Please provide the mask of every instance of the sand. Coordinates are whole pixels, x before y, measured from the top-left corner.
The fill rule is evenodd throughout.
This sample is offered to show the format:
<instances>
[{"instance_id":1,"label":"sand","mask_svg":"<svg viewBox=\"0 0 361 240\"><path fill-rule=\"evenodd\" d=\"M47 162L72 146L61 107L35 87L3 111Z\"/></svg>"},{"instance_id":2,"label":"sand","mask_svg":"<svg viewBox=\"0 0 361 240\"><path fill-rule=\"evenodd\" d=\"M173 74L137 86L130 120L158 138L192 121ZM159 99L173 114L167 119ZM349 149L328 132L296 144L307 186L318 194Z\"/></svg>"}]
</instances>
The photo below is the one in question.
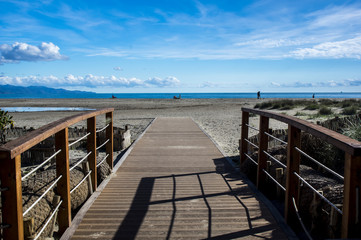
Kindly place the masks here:
<instances>
[{"instance_id":1,"label":"sand","mask_svg":"<svg viewBox=\"0 0 361 240\"><path fill-rule=\"evenodd\" d=\"M18 99L0 99L0 107L77 107L98 109L111 107L115 109L114 116L114 126L123 128L126 124L130 125L131 132L134 140L136 139L152 120L157 117L190 117L208 134L212 137L223 150L227 156L232 156L239 155L238 148L238 142L240 137L241 107L252 107L257 103L264 101L268 101L272 99L259 100L255 99L182 99L178 100L170 99ZM15 122L15 126L22 127L24 126L38 128L46 124L67 116L75 115L79 112L63 111L57 112L33 112L11 113ZM286 128L286 125L276 121L270 120L270 127L274 129L279 129ZM250 117L250 125L257 127L259 121L258 117ZM96 118L98 127L104 126L105 117L101 116ZM286 114L293 115L302 109L294 109L287 111L278 111ZM86 126L86 121L76 124ZM251 130L250 135L258 133ZM316 121L316 118L311 121Z\"/></svg>"}]
</instances>

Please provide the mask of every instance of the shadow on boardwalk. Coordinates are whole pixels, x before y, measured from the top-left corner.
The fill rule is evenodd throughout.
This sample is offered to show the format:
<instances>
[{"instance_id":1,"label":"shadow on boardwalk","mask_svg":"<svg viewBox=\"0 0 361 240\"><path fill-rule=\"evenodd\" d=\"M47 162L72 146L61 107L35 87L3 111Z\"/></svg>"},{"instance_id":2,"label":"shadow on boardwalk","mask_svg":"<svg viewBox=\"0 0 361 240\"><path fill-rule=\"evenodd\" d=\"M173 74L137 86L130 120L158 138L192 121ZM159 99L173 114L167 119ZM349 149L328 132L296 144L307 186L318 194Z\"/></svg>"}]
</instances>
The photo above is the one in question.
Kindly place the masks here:
<instances>
[{"instance_id":1,"label":"shadow on boardwalk","mask_svg":"<svg viewBox=\"0 0 361 240\"><path fill-rule=\"evenodd\" d=\"M113 239L135 239L142 225L151 206L165 204L171 204L171 216L168 220L168 230L165 235L167 240L171 238L175 223L177 213L177 206L183 202L199 200L203 201L207 214L207 237L204 239L223 239L248 238L252 236L256 238L263 238L261 233L268 232L272 232L275 228L274 224L252 224L260 219L269 221L271 223L275 221L268 211L263 213L265 207L261 207L261 213L255 216L251 213L247 204L249 205L249 199L254 198L253 192L251 192L248 186L243 183L242 178L230 165L225 158L213 159L216 171L211 171L169 175L154 177L147 177L141 178L135 195L128 212L124 218ZM230 232L223 234L212 234L212 226L220 222L214 223L212 218L219 218L220 209L212 208L215 199L224 196L232 196L237 204L236 208L241 208L239 214L245 216L244 221L239 223L246 226L239 227L240 231ZM156 201L152 201L153 190L156 182L161 179L169 179L172 184L172 198ZM194 189L198 185L201 194L183 197L177 197L177 182L185 177L194 177L198 180L191 183ZM215 174L223 179L224 183L227 187L225 191L207 193L206 188L207 183L206 180L207 176L213 178ZM274 231L275 235L270 238L278 239L284 237L279 231ZM226 227L230 222L225 221L221 223ZM238 213L231 213L233 215Z\"/></svg>"}]
</instances>

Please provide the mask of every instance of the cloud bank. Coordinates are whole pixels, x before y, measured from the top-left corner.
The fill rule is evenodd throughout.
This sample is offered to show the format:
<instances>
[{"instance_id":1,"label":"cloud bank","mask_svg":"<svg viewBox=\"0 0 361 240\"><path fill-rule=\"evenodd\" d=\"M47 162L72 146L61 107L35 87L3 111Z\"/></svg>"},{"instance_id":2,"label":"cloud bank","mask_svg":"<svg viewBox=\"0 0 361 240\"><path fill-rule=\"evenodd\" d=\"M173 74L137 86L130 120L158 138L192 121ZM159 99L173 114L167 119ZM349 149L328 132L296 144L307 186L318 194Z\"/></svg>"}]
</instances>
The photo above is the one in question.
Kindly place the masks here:
<instances>
[{"instance_id":1,"label":"cloud bank","mask_svg":"<svg viewBox=\"0 0 361 240\"><path fill-rule=\"evenodd\" d=\"M151 85L159 87L172 87L177 86L181 83L180 82L176 77L170 77L172 76L162 79L157 77L151 78L150 78L144 82L147 85Z\"/></svg>"},{"instance_id":2,"label":"cloud bank","mask_svg":"<svg viewBox=\"0 0 361 240\"><path fill-rule=\"evenodd\" d=\"M297 58L337 58L335 59L342 58L354 58L361 59L361 37L354 38L342 41L327 42L320 44L314 46L310 48L305 48L296 50L291 52L291 55Z\"/></svg>"},{"instance_id":3,"label":"cloud bank","mask_svg":"<svg viewBox=\"0 0 361 240\"><path fill-rule=\"evenodd\" d=\"M311 82L313 83L307 82L301 82L299 81L291 83L282 83L272 82L271 85L275 87L286 88L297 88L326 87L360 87L361 85L361 80L357 79L345 79L347 80L339 81L334 81L334 80L323 82Z\"/></svg>"},{"instance_id":4,"label":"cloud bank","mask_svg":"<svg viewBox=\"0 0 361 240\"><path fill-rule=\"evenodd\" d=\"M150 78L146 80L142 80L137 78L127 78L112 76L97 76L90 74L83 76L75 76L70 74L62 78L59 78L55 76L32 76L18 77L0 76L0 84L5 84L25 86L32 86L63 87L87 87L91 88L102 87L124 87L128 88L137 87L174 87L179 85L180 81L175 77L170 76L163 79L158 77Z\"/></svg>"},{"instance_id":5,"label":"cloud bank","mask_svg":"<svg viewBox=\"0 0 361 240\"><path fill-rule=\"evenodd\" d=\"M68 57L61 55L59 51L60 49L59 47L50 42L49 43L43 42L38 46L31 45L26 43L15 42L15 43L11 45L5 44L0 45L0 64L24 61L45 61L64 60Z\"/></svg>"}]
</instances>

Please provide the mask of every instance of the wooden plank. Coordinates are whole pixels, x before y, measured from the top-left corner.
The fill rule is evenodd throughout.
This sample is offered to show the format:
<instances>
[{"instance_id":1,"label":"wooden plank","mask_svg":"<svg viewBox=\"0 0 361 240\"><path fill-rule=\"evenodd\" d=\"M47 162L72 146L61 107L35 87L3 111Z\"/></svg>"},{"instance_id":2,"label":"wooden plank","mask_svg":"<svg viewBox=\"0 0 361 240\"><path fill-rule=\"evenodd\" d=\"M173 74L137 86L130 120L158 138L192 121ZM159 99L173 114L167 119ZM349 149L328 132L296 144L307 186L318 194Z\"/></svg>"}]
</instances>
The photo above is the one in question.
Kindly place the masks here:
<instances>
[{"instance_id":1,"label":"wooden plank","mask_svg":"<svg viewBox=\"0 0 361 240\"><path fill-rule=\"evenodd\" d=\"M89 167L92 172L91 175L92 184L93 188L93 192L95 192L97 188L97 172L96 149L96 118L95 116L87 119L87 130L90 134L87 138L87 149L88 153L91 152L91 153L88 157Z\"/></svg>"},{"instance_id":2,"label":"wooden plank","mask_svg":"<svg viewBox=\"0 0 361 240\"><path fill-rule=\"evenodd\" d=\"M263 171L263 169L265 170L267 166L267 155L262 151L267 151L268 149L268 137L265 133L265 132L269 133L269 118L267 117L262 116L260 117L259 130L259 145L258 156L257 177L257 188L261 190L262 187L266 186L266 175Z\"/></svg>"},{"instance_id":3,"label":"wooden plank","mask_svg":"<svg viewBox=\"0 0 361 240\"><path fill-rule=\"evenodd\" d=\"M107 158L107 162L111 169L113 169L113 144L114 140L113 135L113 112L108 112L110 113L106 113L106 124L110 124L109 125L106 130L106 139L110 139L110 140L106 145L106 154L110 155Z\"/></svg>"},{"instance_id":4,"label":"wooden plank","mask_svg":"<svg viewBox=\"0 0 361 240\"><path fill-rule=\"evenodd\" d=\"M246 161L246 157L244 153L247 153L248 151L248 143L244 140L247 139L248 139L248 128L247 124L249 124L249 113L245 111L242 111L242 120L241 133L241 137L240 144L241 142L240 151L240 165L241 165Z\"/></svg>"},{"instance_id":5,"label":"wooden plank","mask_svg":"<svg viewBox=\"0 0 361 240\"><path fill-rule=\"evenodd\" d=\"M0 168L1 188L8 188L8 190L1 193L2 201L2 216L3 224L9 224L11 227L3 229L3 239L24 239L23 220L22 196L21 177L21 155L17 156L12 159L8 154L8 158L0 157Z\"/></svg>"},{"instance_id":6,"label":"wooden plank","mask_svg":"<svg viewBox=\"0 0 361 240\"><path fill-rule=\"evenodd\" d=\"M288 134L287 157L287 168L286 183L285 206L285 216L286 222L290 225L294 224L298 222L295 211L293 203L293 197L295 200L296 204L298 204L299 194L299 179L295 176L294 172L299 173L300 157L300 153L294 148L296 147L300 148L301 142L301 130L293 126L289 125L288 130Z\"/></svg>"},{"instance_id":7,"label":"wooden plank","mask_svg":"<svg viewBox=\"0 0 361 240\"><path fill-rule=\"evenodd\" d=\"M342 218L342 238L357 238L361 236L361 230L360 226L361 216L361 198L360 194L361 186L361 156L352 156L346 153L345 158L344 185L343 215Z\"/></svg>"},{"instance_id":8,"label":"wooden plank","mask_svg":"<svg viewBox=\"0 0 361 240\"><path fill-rule=\"evenodd\" d=\"M62 233L70 226L71 222L71 208L70 185L69 162L68 128L66 128L55 134L55 145L56 151L61 150L61 151L56 157L56 169L57 177L62 176L62 177L57 184L57 194L62 198L62 203L58 213L59 232Z\"/></svg>"},{"instance_id":9,"label":"wooden plank","mask_svg":"<svg viewBox=\"0 0 361 240\"><path fill-rule=\"evenodd\" d=\"M80 121L99 115L114 111L114 108L107 108L103 109L78 114L73 116L67 117L51 123L33 131L6 144L0 147L0 158L3 152L10 152L10 157L13 158L18 155L34 146L40 142L62 130L65 128L70 126Z\"/></svg>"},{"instance_id":10,"label":"wooden plank","mask_svg":"<svg viewBox=\"0 0 361 240\"><path fill-rule=\"evenodd\" d=\"M309 133L314 136L326 141L331 144L344 151L352 155L361 155L361 142L326 128L298 118L292 116L288 116L264 110L259 110L246 108L242 108L242 111L244 111L275 119L293 126L301 130Z\"/></svg>"},{"instance_id":11,"label":"wooden plank","mask_svg":"<svg viewBox=\"0 0 361 240\"><path fill-rule=\"evenodd\" d=\"M143 138L139 140L123 164L112 177L102 192L97 197L79 225L72 238L80 238L87 239L96 236L102 239L141 239L145 236L154 239L170 239L180 237L201 238L235 239L255 235L269 238L277 236L277 239L287 239L286 235L276 224L272 216L265 206L254 197L251 191L239 176L233 171L228 162L207 137L197 138L197 144L193 141L186 141L192 137L191 132L196 135L204 134L190 118L159 118L152 125ZM152 145L155 151L148 151L148 155L137 154L138 150L149 150ZM197 166L191 166L190 162L196 162ZM61 239L69 239L68 234ZM203 154L198 155L201 149ZM208 155L204 149L208 149Z\"/></svg>"}]
</instances>

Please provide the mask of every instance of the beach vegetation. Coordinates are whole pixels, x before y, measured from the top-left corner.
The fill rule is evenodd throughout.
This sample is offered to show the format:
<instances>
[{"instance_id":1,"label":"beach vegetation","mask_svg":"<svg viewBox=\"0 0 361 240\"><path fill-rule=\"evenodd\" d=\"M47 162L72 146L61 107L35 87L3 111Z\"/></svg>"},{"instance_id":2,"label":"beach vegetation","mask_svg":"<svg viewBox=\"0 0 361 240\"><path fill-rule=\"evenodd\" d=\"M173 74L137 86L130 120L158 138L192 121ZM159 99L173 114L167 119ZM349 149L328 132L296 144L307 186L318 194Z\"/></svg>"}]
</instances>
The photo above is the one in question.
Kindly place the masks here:
<instances>
[{"instance_id":1,"label":"beach vegetation","mask_svg":"<svg viewBox=\"0 0 361 240\"><path fill-rule=\"evenodd\" d=\"M313 102L312 103L308 105L303 109L306 110L315 110L319 109L319 105L317 103Z\"/></svg>"},{"instance_id":2,"label":"beach vegetation","mask_svg":"<svg viewBox=\"0 0 361 240\"><path fill-rule=\"evenodd\" d=\"M294 116L307 116L309 115L305 113L301 111L302 112L299 111L297 112L296 113Z\"/></svg>"},{"instance_id":3,"label":"beach vegetation","mask_svg":"<svg viewBox=\"0 0 361 240\"><path fill-rule=\"evenodd\" d=\"M346 107L342 110L342 114L345 115L355 115L357 113L358 109L358 107L354 106L348 106L350 107Z\"/></svg>"},{"instance_id":4,"label":"beach vegetation","mask_svg":"<svg viewBox=\"0 0 361 240\"><path fill-rule=\"evenodd\" d=\"M283 99L281 100L276 100L264 102L256 104L254 108L265 109L271 109L288 110L292 109L301 103L298 101L287 99Z\"/></svg>"},{"instance_id":5,"label":"beach vegetation","mask_svg":"<svg viewBox=\"0 0 361 240\"><path fill-rule=\"evenodd\" d=\"M323 106L321 107L320 108L318 113L321 115L330 115L332 114L332 110L328 107Z\"/></svg>"},{"instance_id":6,"label":"beach vegetation","mask_svg":"<svg viewBox=\"0 0 361 240\"><path fill-rule=\"evenodd\" d=\"M265 109L271 108L272 106L272 102L270 101L265 102L256 104L254 108Z\"/></svg>"},{"instance_id":7,"label":"beach vegetation","mask_svg":"<svg viewBox=\"0 0 361 240\"><path fill-rule=\"evenodd\" d=\"M338 104L339 102L340 101L329 99L320 99L319 102L320 105L328 106L332 106Z\"/></svg>"},{"instance_id":8,"label":"beach vegetation","mask_svg":"<svg viewBox=\"0 0 361 240\"><path fill-rule=\"evenodd\" d=\"M0 109L0 143L5 143L6 138L5 131L8 127L13 128L14 126L14 121L12 119L12 115L11 117L8 113L8 111L4 111Z\"/></svg>"},{"instance_id":9,"label":"beach vegetation","mask_svg":"<svg viewBox=\"0 0 361 240\"><path fill-rule=\"evenodd\" d=\"M341 101L339 105L340 107L345 108L353 106L357 106L361 107L361 100L359 101L355 99L347 99L342 101Z\"/></svg>"},{"instance_id":10,"label":"beach vegetation","mask_svg":"<svg viewBox=\"0 0 361 240\"><path fill-rule=\"evenodd\" d=\"M355 139L359 141L361 141L361 120L358 116L354 121L347 121L347 125L346 127L342 129L342 134L343 134L351 138Z\"/></svg>"}]
</instances>

